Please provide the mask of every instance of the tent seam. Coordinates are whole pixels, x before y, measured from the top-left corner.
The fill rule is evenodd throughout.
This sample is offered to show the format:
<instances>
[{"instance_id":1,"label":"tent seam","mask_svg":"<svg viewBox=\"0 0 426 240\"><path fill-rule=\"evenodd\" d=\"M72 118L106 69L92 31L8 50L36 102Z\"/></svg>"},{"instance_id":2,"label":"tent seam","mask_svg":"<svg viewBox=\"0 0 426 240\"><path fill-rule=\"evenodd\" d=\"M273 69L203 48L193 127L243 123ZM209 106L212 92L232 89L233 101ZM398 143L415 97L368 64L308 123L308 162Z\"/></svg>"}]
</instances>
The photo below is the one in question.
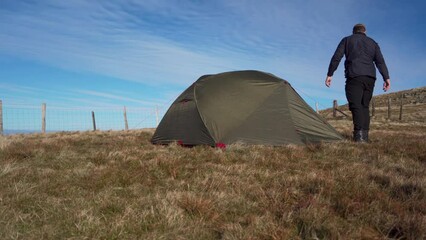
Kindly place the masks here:
<instances>
[{"instance_id":1,"label":"tent seam","mask_svg":"<svg viewBox=\"0 0 426 240\"><path fill-rule=\"evenodd\" d=\"M204 126L207 130L210 135L210 136L213 140L215 144L219 142L218 141L210 132L210 131L207 126L204 119L199 110L198 103L198 101L196 93L196 88L199 83L198 81L194 83L193 96L194 94L194 100L196 107L197 112ZM209 76L203 79L202 80L209 78L211 76Z\"/></svg>"}]
</instances>

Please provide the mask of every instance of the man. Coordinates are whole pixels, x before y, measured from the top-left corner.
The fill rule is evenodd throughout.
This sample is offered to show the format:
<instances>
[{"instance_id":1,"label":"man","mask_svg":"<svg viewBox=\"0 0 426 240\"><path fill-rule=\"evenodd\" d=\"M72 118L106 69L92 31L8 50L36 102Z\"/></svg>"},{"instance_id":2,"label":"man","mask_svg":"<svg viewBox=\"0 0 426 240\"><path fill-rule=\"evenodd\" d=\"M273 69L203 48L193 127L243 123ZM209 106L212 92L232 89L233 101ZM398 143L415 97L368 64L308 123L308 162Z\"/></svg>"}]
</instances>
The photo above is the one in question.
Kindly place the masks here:
<instances>
[{"instance_id":1,"label":"man","mask_svg":"<svg viewBox=\"0 0 426 240\"><path fill-rule=\"evenodd\" d=\"M384 80L383 89L386 93L390 88L390 80L388 70L378 44L372 39L366 36L366 27L362 24L356 24L353 28L353 34L342 39L337 48L330 62L327 75L325 82L326 86L330 87L333 74L337 68L344 54L345 56L345 74L346 80L345 93L349 104L349 108L352 113L354 129L353 136L354 141L359 142L368 142L368 134L370 122L369 109L369 104L372 97L376 76L375 64Z\"/></svg>"}]
</instances>

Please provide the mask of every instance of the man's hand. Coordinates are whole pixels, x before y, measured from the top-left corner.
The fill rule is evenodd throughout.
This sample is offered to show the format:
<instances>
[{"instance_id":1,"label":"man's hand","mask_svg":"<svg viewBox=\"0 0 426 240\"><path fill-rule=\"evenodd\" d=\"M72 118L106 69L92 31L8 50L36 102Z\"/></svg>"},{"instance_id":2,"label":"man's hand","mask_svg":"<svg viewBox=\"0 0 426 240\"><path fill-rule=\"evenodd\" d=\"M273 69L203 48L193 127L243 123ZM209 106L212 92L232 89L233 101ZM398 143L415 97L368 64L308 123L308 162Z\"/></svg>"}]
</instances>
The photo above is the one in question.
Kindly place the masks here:
<instances>
[{"instance_id":1,"label":"man's hand","mask_svg":"<svg viewBox=\"0 0 426 240\"><path fill-rule=\"evenodd\" d=\"M390 88L390 79L386 79L383 85L383 88L384 92L388 91Z\"/></svg>"},{"instance_id":2,"label":"man's hand","mask_svg":"<svg viewBox=\"0 0 426 240\"><path fill-rule=\"evenodd\" d=\"M325 81L325 85L328 87L330 87L332 81L332 77L331 76L327 76L327 77Z\"/></svg>"}]
</instances>

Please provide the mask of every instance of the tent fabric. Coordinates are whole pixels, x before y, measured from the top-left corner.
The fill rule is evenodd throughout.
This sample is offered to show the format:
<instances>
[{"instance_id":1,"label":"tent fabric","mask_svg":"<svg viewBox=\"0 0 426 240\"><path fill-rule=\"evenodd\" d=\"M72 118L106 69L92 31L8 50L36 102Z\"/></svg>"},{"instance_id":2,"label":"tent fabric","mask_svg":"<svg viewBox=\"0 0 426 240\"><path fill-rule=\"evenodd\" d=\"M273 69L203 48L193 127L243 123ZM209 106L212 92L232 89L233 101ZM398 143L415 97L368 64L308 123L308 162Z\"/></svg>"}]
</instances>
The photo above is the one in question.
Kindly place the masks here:
<instances>
[{"instance_id":1,"label":"tent fabric","mask_svg":"<svg viewBox=\"0 0 426 240\"><path fill-rule=\"evenodd\" d=\"M187 145L195 145L204 144L214 146L219 143L228 144L237 143L267 145L303 144L316 142L342 140L341 135L309 106L297 93L288 82L271 74L252 70L238 71L203 76L182 93L173 103L161 121L152 139L153 144L167 144L175 141Z\"/></svg>"},{"instance_id":2,"label":"tent fabric","mask_svg":"<svg viewBox=\"0 0 426 240\"><path fill-rule=\"evenodd\" d=\"M179 140L182 144L189 145L197 145L199 144L214 145L215 143L201 119L196 106L193 93L194 85L192 85L179 96L173 103L161 121L155 132L152 142L155 143L168 144Z\"/></svg>"}]
</instances>

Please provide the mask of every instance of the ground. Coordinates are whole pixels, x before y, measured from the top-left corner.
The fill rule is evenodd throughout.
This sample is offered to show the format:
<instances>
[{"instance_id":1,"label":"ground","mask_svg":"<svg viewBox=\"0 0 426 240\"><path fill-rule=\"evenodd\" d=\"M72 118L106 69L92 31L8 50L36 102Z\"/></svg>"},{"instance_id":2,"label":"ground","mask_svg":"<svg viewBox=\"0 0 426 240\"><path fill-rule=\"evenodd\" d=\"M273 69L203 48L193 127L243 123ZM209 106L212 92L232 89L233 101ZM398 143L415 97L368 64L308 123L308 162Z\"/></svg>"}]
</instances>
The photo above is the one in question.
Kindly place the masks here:
<instances>
[{"instance_id":1,"label":"ground","mask_svg":"<svg viewBox=\"0 0 426 240\"><path fill-rule=\"evenodd\" d=\"M7 239L136 239L388 239L424 239L426 235L426 124L417 122L405 123L386 121L372 121L371 144L357 144L350 141L351 131L351 121L330 119L330 123L345 137L344 141L304 146L286 146L278 147L231 145L224 150L203 146L186 148L173 144L169 146L154 146L149 141L153 131L80 132L6 136L0 139L0 239Z\"/></svg>"}]
</instances>

